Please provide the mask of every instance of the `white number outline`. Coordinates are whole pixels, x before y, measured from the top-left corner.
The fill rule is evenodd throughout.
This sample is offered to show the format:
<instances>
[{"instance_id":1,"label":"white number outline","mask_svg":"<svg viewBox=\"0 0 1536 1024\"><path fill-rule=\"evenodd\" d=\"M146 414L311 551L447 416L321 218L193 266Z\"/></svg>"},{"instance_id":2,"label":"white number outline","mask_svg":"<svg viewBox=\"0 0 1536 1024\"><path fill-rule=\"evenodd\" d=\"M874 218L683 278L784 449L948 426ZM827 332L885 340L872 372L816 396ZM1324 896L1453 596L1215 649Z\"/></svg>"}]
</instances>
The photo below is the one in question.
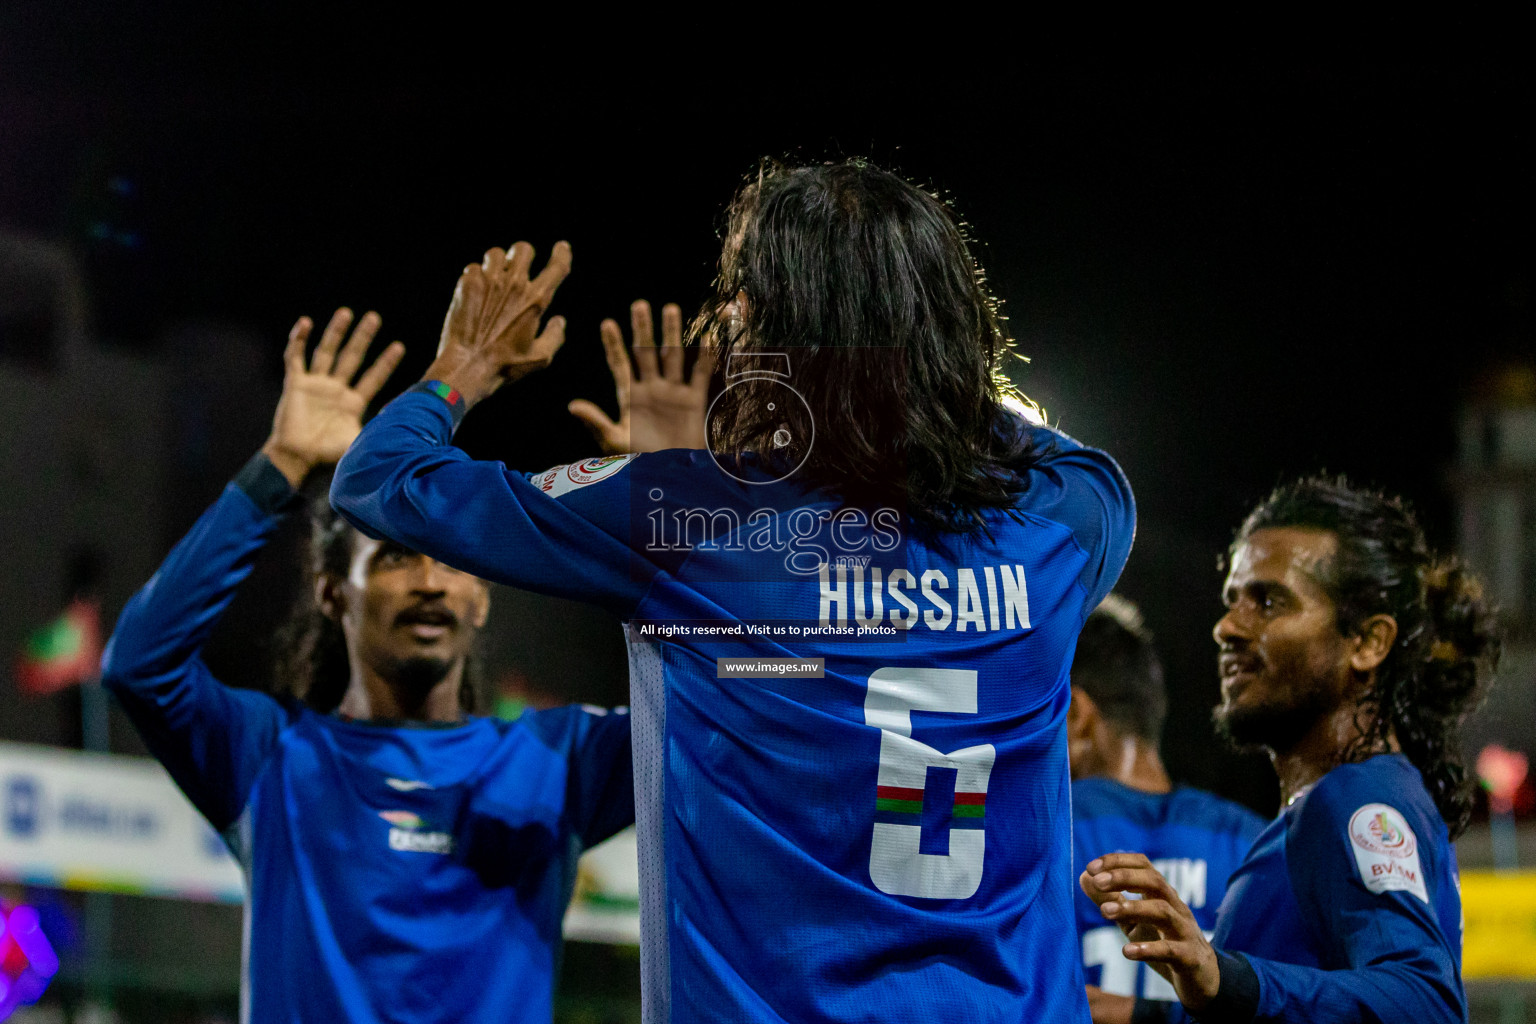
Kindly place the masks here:
<instances>
[{"instance_id":1,"label":"white number outline","mask_svg":"<svg viewBox=\"0 0 1536 1024\"><path fill-rule=\"evenodd\" d=\"M956 793L986 793L997 751L987 743L945 753L912 738L911 711L977 714L978 687L977 672L970 670L884 666L869 675L865 707L865 724L882 730L877 785L923 790L929 765L956 769ZM876 888L891 895L936 899L967 899L979 890L985 859L985 829L951 829L949 854L920 853L921 826L876 821L873 828L869 866L871 879Z\"/></svg>"}]
</instances>

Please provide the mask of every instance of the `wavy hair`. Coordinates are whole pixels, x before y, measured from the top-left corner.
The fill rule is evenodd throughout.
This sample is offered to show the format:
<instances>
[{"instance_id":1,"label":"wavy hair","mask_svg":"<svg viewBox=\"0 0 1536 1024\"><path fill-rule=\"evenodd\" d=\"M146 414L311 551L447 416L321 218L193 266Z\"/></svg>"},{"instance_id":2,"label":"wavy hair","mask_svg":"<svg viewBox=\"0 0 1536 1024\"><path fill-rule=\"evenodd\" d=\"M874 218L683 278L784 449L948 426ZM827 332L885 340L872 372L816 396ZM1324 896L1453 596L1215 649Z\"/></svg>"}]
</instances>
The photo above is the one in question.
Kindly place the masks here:
<instances>
[{"instance_id":1,"label":"wavy hair","mask_svg":"<svg viewBox=\"0 0 1536 1024\"><path fill-rule=\"evenodd\" d=\"M1391 736L1417 768L1454 840L1465 828L1472 806L1471 788L1460 750L1459 726L1481 695L1498 662L1501 640L1496 616L1484 598L1480 581L1455 557L1443 557L1431 551L1413 510L1401 498L1354 486L1344 477L1311 476L1280 486L1247 517L1237 534L1233 550L1257 530L1274 527L1299 527L1330 531L1338 541L1333 559L1319 570L1321 583L1336 607L1339 633L1354 636L1369 616L1390 614L1397 622L1398 634L1363 701L1370 723L1343 752L1341 762L1358 761L1387 748Z\"/></svg>"},{"instance_id":2,"label":"wavy hair","mask_svg":"<svg viewBox=\"0 0 1536 1024\"><path fill-rule=\"evenodd\" d=\"M1023 486L1021 474L1035 459L1029 436L1003 415L1003 402L1013 393L999 366L1012 341L961 222L947 202L866 160L793 167L765 160L727 208L724 244L713 294L691 325L690 339L711 338L718 347L719 367L769 351L789 355L792 387L807 403L773 402L769 378L748 379L722 392L708 424L712 451L753 454L773 464L804 466L798 471L814 486L827 487L853 501L902 507L915 521L962 533L979 526L982 508L1011 506Z\"/></svg>"}]
</instances>

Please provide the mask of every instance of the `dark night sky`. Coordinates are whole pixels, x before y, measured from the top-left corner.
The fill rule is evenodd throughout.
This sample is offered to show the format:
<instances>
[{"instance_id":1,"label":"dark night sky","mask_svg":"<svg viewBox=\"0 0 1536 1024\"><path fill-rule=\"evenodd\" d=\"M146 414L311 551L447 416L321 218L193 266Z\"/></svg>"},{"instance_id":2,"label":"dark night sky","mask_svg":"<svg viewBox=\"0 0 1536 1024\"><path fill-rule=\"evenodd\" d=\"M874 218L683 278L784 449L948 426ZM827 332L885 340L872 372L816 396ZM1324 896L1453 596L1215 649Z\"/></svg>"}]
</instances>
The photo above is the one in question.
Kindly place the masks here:
<instances>
[{"instance_id":1,"label":"dark night sky","mask_svg":"<svg viewBox=\"0 0 1536 1024\"><path fill-rule=\"evenodd\" d=\"M889 65L763 84L714 55L703 68L660 71L661 54L638 62L574 50L567 66L424 57L398 39L375 47L339 25L231 24L174 4L154 14L26 4L0 12L0 224L70 237L86 252L98 332L122 344L150 347L170 325L199 318L249 324L272 336L274 360L291 319L344 303L377 307L423 366L458 269L490 244L571 240L577 269L556 303L572 322L566 351L538 387L472 420L466 445L531 469L587 453L586 435L562 411L568 397L609 395L595 325L637 297L697 303L710 278L718 210L758 155L869 155L949 192L973 228L1028 365L1016 378L1069 432L1118 456L1136 488L1141 512L1138 545L1121 589L1145 604L1176 685L1170 766L1261 804L1270 792L1266 771L1210 751L1204 722L1216 690L1209 629L1218 608L1215 558L1246 508L1283 474L1327 467L1407 493L1421 505L1437 543L1454 542L1443 478L1453 456L1456 404L1484 367L1532 351L1533 107L1529 74L1512 66L1261 63L1175 70L1043 65L942 85ZM93 223L133 236L133 245L91 238Z\"/></svg>"}]
</instances>

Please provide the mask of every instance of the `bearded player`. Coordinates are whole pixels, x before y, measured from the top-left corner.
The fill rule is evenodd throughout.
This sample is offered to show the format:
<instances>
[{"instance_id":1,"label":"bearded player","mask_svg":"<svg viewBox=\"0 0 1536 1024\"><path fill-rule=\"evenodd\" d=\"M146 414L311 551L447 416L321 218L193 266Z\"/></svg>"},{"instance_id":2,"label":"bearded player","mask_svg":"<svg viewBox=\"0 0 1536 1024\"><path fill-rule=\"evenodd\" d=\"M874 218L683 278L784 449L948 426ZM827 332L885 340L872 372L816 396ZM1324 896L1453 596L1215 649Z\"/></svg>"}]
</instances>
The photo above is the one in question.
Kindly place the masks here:
<instances>
[{"instance_id":1,"label":"bearded player","mask_svg":"<svg viewBox=\"0 0 1536 1024\"><path fill-rule=\"evenodd\" d=\"M983 276L949 207L899 177L857 160L827 165L765 169L733 202L716 290L693 333L718 340L725 387L712 408L710 451L666 451L527 479L497 463L472 461L450 443L463 412L502 384L546 363L563 338L563 323L538 324L571 259L563 242L530 281L531 247L495 250L463 273L428 378L379 414L339 465L331 499L354 524L495 581L605 605L629 623L642 879L642 989L647 1021L818 1022L861 1020L1076 1021L1088 1016L1073 942L1070 802L1065 729L1071 648L1083 621L1117 579L1132 544L1131 492L1112 460L1007 408L998 365L1008 341Z\"/></svg>"},{"instance_id":2,"label":"bearded player","mask_svg":"<svg viewBox=\"0 0 1536 1024\"><path fill-rule=\"evenodd\" d=\"M1458 726L1497 657L1499 639L1477 582L1454 560L1433 555L1415 518L1400 500L1354 487L1342 479L1308 478L1280 487L1248 516L1236 536L1223 595L1227 611L1217 625L1223 696L1216 723L1238 746L1267 750L1279 776L1283 808L1236 873L1209 942L1172 886L1141 854L1109 854L1090 862L1080 881L1103 915L1126 931L1125 957L1155 966L1173 984L1181 1004L1164 1014L1124 998L1094 1004L1096 1021L1194 1019L1209 1024L1256 1021L1463 1022L1468 1011L1460 975L1461 915L1453 840L1466 825L1471 805L1466 771L1459 758Z\"/></svg>"},{"instance_id":3,"label":"bearded player","mask_svg":"<svg viewBox=\"0 0 1536 1024\"><path fill-rule=\"evenodd\" d=\"M220 685L198 652L271 536L299 504L296 491L310 472L337 459L359 430L362 413L402 356L396 342L353 382L380 322L370 312L343 345L351 315L343 309L331 320L307 367L303 356L310 323L302 318L289 338L283 391L269 439L126 607L106 652L102 674L156 757L237 855L247 881L242 1021L548 1023L563 914L574 883L577 854L633 821L629 715L584 707L525 713L515 724L474 716L466 664L489 611L487 583L395 543L366 538L329 513L314 522L314 607L290 657L294 699Z\"/></svg>"}]
</instances>

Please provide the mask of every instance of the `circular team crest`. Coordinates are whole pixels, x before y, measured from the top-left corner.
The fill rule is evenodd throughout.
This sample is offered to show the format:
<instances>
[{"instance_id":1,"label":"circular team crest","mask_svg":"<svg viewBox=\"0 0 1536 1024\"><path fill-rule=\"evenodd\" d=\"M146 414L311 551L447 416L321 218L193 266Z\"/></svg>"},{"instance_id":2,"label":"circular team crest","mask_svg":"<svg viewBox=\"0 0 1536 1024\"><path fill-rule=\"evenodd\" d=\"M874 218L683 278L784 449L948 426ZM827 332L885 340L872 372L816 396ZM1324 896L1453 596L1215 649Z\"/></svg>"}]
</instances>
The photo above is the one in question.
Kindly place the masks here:
<instances>
[{"instance_id":1,"label":"circular team crest","mask_svg":"<svg viewBox=\"0 0 1536 1024\"><path fill-rule=\"evenodd\" d=\"M566 468L566 475L574 484L585 485L600 481L616 472L634 456L630 454L621 454L588 459L571 465Z\"/></svg>"},{"instance_id":2,"label":"circular team crest","mask_svg":"<svg viewBox=\"0 0 1536 1024\"><path fill-rule=\"evenodd\" d=\"M1374 803L1362 806L1355 812L1350 821L1349 832L1352 843L1368 852L1400 859L1408 859L1416 854L1416 838L1400 813L1388 805Z\"/></svg>"}]
</instances>

